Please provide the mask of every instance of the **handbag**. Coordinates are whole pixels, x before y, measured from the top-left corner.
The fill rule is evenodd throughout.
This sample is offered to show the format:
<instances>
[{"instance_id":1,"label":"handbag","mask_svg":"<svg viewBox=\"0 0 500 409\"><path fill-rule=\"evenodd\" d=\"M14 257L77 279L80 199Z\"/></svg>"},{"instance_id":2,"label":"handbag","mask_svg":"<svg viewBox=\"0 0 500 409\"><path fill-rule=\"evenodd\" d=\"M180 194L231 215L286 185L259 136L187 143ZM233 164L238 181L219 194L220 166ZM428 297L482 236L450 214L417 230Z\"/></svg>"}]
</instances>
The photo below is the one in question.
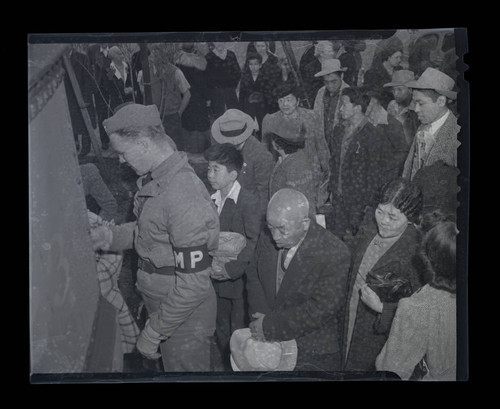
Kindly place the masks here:
<instances>
[{"instance_id":1,"label":"handbag","mask_svg":"<svg viewBox=\"0 0 500 409\"><path fill-rule=\"evenodd\" d=\"M422 380L429 371L427 364L424 358L423 357L415 367L413 372L409 379L410 380Z\"/></svg>"},{"instance_id":2,"label":"handbag","mask_svg":"<svg viewBox=\"0 0 500 409\"><path fill-rule=\"evenodd\" d=\"M413 293L410 281L406 278L402 277L398 274L400 263L397 261L388 266L384 266L383 268L377 270L373 270L368 273L366 277L366 282L371 289L376 292L382 302L387 303L397 303L401 298L408 297Z\"/></svg>"}]
</instances>

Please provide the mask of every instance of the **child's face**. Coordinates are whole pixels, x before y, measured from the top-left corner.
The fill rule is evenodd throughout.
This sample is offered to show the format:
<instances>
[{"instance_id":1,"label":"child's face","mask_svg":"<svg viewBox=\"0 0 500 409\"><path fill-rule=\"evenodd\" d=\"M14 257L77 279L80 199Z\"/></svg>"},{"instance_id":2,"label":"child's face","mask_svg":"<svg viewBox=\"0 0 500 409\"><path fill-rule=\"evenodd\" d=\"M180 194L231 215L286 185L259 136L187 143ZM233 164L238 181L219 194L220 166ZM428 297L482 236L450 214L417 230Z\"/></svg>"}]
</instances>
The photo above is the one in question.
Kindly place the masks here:
<instances>
[{"instance_id":1,"label":"child's face","mask_svg":"<svg viewBox=\"0 0 500 409\"><path fill-rule=\"evenodd\" d=\"M207 178L209 182L213 189L218 190L224 189L226 187L236 180L237 173L234 171L229 172L226 166L220 164L214 161L208 161L208 167Z\"/></svg>"},{"instance_id":2,"label":"child's face","mask_svg":"<svg viewBox=\"0 0 500 409\"><path fill-rule=\"evenodd\" d=\"M260 62L256 59L252 59L248 61L248 65L251 72L254 74L258 73L261 67L261 66Z\"/></svg>"}]
</instances>

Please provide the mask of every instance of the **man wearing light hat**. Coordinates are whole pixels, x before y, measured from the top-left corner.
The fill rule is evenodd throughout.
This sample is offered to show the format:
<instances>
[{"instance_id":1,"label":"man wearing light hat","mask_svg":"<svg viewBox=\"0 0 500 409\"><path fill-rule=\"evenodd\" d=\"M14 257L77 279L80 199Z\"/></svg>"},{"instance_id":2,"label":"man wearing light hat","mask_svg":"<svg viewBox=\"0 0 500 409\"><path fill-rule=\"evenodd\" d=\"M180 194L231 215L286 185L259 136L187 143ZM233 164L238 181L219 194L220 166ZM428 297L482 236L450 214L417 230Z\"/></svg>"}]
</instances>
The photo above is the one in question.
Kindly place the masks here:
<instances>
[{"instance_id":1,"label":"man wearing light hat","mask_svg":"<svg viewBox=\"0 0 500 409\"><path fill-rule=\"evenodd\" d=\"M211 341L215 330L216 308L216 297L211 281L211 259L209 252L217 249L219 234L219 217L205 186L188 163L185 153L176 151L164 131L156 105L127 104L117 110L113 116L104 121L104 127L121 163L127 163L138 174L137 221L115 226L102 226L90 231L95 250L121 251L134 248L138 255L137 287L143 298L149 317L136 345L139 352L148 359L158 359L160 346L164 370L168 372L185 371L209 371Z\"/></svg>"},{"instance_id":2,"label":"man wearing light hat","mask_svg":"<svg viewBox=\"0 0 500 409\"><path fill-rule=\"evenodd\" d=\"M236 146L241 152L243 156L244 162L242 170L239 175L237 180L244 188L253 192L259 199L262 222L264 222L267 206L269 199L269 180L274 164L272 155L258 140L255 136L256 124L253 118L241 111L236 109L228 109L225 113L214 121L211 130L213 139L219 144L228 143Z\"/></svg>"},{"instance_id":3,"label":"man wearing light hat","mask_svg":"<svg viewBox=\"0 0 500 409\"><path fill-rule=\"evenodd\" d=\"M453 90L455 82L451 77L434 68L427 68L417 80L407 82L405 85L413 89L413 100L415 104L415 110L421 123L410 148L404 167L403 176L411 180L419 169L432 164L440 160L451 166L457 166L457 150L459 145L458 134L460 127L455 116L448 107L448 100L456 100L457 92Z\"/></svg>"},{"instance_id":4,"label":"man wearing light hat","mask_svg":"<svg viewBox=\"0 0 500 409\"><path fill-rule=\"evenodd\" d=\"M272 135L271 141L275 150L280 155L275 165L270 178L269 185L269 196L271 197L279 190L287 187L292 188L304 194L308 199L311 215L313 217L316 213L317 191L319 183L319 178L315 175L308 155L305 149L305 131L304 126L299 123L284 120L277 118L269 124L268 130Z\"/></svg>"},{"instance_id":5,"label":"man wearing light hat","mask_svg":"<svg viewBox=\"0 0 500 409\"><path fill-rule=\"evenodd\" d=\"M321 71L316 72L315 77L321 77L325 85L319 89L314 102L314 110L318 116L320 125L319 129L323 137L331 150L331 141L334 129L339 119L338 115L340 95L341 91L349 86L343 79L343 74L345 70L338 59L328 59L323 62Z\"/></svg>"},{"instance_id":6,"label":"man wearing light hat","mask_svg":"<svg viewBox=\"0 0 500 409\"><path fill-rule=\"evenodd\" d=\"M394 99L389 102L387 109L387 113L391 115L395 118L402 124L406 142L408 147L410 146L416 133L417 129L420 124L418 117L414 110L414 104L412 100L412 89L406 86L406 83L415 79L414 72L407 70L399 70L393 72L391 82L384 84L383 87L390 88L394 97Z\"/></svg>"},{"instance_id":7,"label":"man wearing light hat","mask_svg":"<svg viewBox=\"0 0 500 409\"><path fill-rule=\"evenodd\" d=\"M262 232L258 241L255 255L247 271L247 287L249 314L253 320L249 326L251 338L248 333L235 332L231 341L231 351L233 360L239 370L325 370L336 371L341 369L340 348L341 313L346 299L346 282L350 264L350 253L346 245L330 232L317 224L309 215L309 204L305 195L293 189L285 188L275 193L270 200L267 213L267 229Z\"/></svg>"}]
</instances>

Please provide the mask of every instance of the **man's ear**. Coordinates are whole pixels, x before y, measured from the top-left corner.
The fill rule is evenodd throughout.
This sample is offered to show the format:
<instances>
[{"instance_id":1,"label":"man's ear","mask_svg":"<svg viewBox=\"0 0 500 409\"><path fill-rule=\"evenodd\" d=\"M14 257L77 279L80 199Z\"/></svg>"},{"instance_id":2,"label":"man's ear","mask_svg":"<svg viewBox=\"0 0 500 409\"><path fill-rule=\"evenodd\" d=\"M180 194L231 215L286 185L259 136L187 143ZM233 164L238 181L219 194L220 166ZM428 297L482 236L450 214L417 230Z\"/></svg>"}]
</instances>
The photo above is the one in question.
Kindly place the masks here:
<instances>
[{"instance_id":1,"label":"man's ear","mask_svg":"<svg viewBox=\"0 0 500 409\"><path fill-rule=\"evenodd\" d=\"M140 135L133 141L139 146L142 152L144 152L148 151L151 147L152 141L150 138Z\"/></svg>"},{"instance_id":2,"label":"man's ear","mask_svg":"<svg viewBox=\"0 0 500 409\"><path fill-rule=\"evenodd\" d=\"M302 222L302 223L304 230L304 231L308 229L310 224L311 220L309 217L305 217Z\"/></svg>"},{"instance_id":3,"label":"man's ear","mask_svg":"<svg viewBox=\"0 0 500 409\"><path fill-rule=\"evenodd\" d=\"M236 170L232 170L229 174L231 178L231 179L233 182L236 181L239 175L239 174Z\"/></svg>"},{"instance_id":4,"label":"man's ear","mask_svg":"<svg viewBox=\"0 0 500 409\"><path fill-rule=\"evenodd\" d=\"M437 98L437 102L439 106L444 107L447 105L447 98L445 96L441 95Z\"/></svg>"}]
</instances>

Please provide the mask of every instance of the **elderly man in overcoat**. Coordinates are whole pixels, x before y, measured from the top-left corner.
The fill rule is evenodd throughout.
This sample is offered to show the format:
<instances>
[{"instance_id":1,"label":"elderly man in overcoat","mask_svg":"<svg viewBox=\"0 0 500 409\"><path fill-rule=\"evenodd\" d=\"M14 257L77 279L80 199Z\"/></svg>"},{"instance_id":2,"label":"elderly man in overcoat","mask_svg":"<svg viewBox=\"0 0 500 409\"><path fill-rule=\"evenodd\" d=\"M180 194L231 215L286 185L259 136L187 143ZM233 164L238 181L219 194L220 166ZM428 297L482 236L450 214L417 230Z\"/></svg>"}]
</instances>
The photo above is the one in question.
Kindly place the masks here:
<instances>
[{"instance_id":1,"label":"elderly man in overcoat","mask_svg":"<svg viewBox=\"0 0 500 409\"><path fill-rule=\"evenodd\" d=\"M247 284L249 311L253 320L249 325L253 338L266 341L288 341L295 340L297 347L297 361L294 370L340 370L340 326L346 294L346 283L350 262L350 252L344 243L309 217L309 205L306 197L296 190L285 188L275 193L270 200L267 213L268 228L260 236L253 261L247 271Z\"/></svg>"}]
</instances>

